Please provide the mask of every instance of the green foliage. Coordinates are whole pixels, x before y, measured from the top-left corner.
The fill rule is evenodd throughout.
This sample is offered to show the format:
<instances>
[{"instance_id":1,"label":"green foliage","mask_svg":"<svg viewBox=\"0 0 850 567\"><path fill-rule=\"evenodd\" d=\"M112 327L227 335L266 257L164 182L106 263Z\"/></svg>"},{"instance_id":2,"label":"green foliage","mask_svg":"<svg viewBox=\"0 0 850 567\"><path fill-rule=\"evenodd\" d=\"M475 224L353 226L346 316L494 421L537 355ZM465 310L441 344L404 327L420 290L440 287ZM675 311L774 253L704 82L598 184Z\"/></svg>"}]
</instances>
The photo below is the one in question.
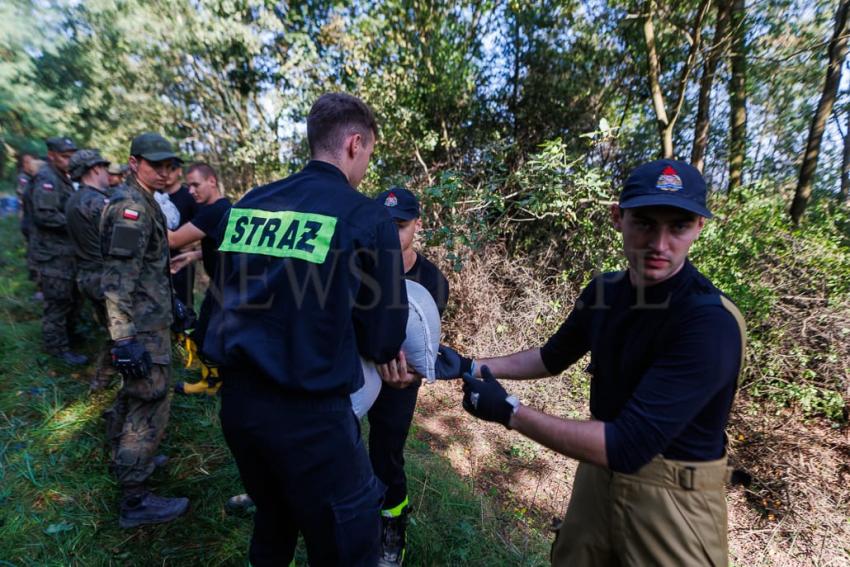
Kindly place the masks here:
<instances>
[{"instance_id":1,"label":"green foliage","mask_svg":"<svg viewBox=\"0 0 850 567\"><path fill-rule=\"evenodd\" d=\"M514 189L512 197L506 202L503 228L516 230L515 243L519 250L527 254L541 248L553 248L561 258L561 264L575 279L582 279L595 270L607 271L614 268L616 261L612 259L619 247L615 232L611 224L609 208L616 200L616 193L612 186L610 176L598 168L586 165L585 156L572 154L565 143L558 139L542 144L539 152L532 155L508 180L508 189Z\"/></svg>"},{"instance_id":2,"label":"green foliage","mask_svg":"<svg viewBox=\"0 0 850 567\"><path fill-rule=\"evenodd\" d=\"M781 407L793 404L798 404L804 415L809 417L822 416L830 420L836 425L846 423L847 419L845 402L841 394L835 390L819 387L809 383L797 383L779 380L775 380L768 383L757 384L749 391L757 398L765 398Z\"/></svg>"},{"instance_id":3,"label":"green foliage","mask_svg":"<svg viewBox=\"0 0 850 567\"><path fill-rule=\"evenodd\" d=\"M834 334L831 322L822 328L816 325L807 332L803 326L806 319L830 321L846 316L847 303L850 298L850 249L846 235L847 212L825 197L812 202L809 216L803 229L794 229L783 213L788 204L780 195L770 195L764 188L749 186L733 197L715 193L711 204L717 218L708 222L692 251L691 259L714 283L735 301L747 320L749 363L744 382L754 397L763 397L778 405L797 404L806 415L820 415L840 423L846 419L840 368L846 338L828 339Z\"/></svg>"},{"instance_id":4,"label":"green foliage","mask_svg":"<svg viewBox=\"0 0 850 567\"><path fill-rule=\"evenodd\" d=\"M840 228L846 221L846 213L833 207L823 199L811 205L814 213L805 228L794 231L783 213L787 205L781 197L752 186L743 189L739 195L731 198L722 194L714 194L711 205L717 218L708 222L692 252L692 259L713 281L731 297L755 324L760 324L768 317L780 293L808 293L821 294L834 302L850 298L850 248Z\"/></svg>"}]
</instances>

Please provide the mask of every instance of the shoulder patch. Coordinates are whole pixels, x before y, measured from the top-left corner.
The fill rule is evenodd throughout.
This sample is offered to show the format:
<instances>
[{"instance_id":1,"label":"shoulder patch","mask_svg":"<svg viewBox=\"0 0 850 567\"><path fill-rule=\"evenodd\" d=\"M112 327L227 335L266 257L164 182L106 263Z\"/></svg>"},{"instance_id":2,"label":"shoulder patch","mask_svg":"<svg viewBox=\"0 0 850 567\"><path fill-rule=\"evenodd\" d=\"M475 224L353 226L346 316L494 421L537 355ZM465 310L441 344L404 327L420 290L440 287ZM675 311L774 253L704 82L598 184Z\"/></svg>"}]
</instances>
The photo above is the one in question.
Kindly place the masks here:
<instances>
[{"instance_id":1,"label":"shoulder patch","mask_svg":"<svg viewBox=\"0 0 850 567\"><path fill-rule=\"evenodd\" d=\"M51 191L54 190L54 187L52 183L44 182L46 183L42 183L42 187L43 189Z\"/></svg>"},{"instance_id":2,"label":"shoulder patch","mask_svg":"<svg viewBox=\"0 0 850 567\"><path fill-rule=\"evenodd\" d=\"M113 256L120 257L131 257L140 246L141 231L136 225L128 226L119 224L114 226L109 244L108 253Z\"/></svg>"},{"instance_id":3,"label":"shoulder patch","mask_svg":"<svg viewBox=\"0 0 850 567\"><path fill-rule=\"evenodd\" d=\"M223 240L219 250L225 252L258 254L282 258L291 257L318 264L324 263L334 234L337 218L325 215L292 211L267 211L255 209L234 208L231 209Z\"/></svg>"},{"instance_id":4,"label":"shoulder patch","mask_svg":"<svg viewBox=\"0 0 850 567\"><path fill-rule=\"evenodd\" d=\"M125 219L134 220L132 221L138 220L140 216L140 212L132 209L124 209L122 216Z\"/></svg>"}]
</instances>

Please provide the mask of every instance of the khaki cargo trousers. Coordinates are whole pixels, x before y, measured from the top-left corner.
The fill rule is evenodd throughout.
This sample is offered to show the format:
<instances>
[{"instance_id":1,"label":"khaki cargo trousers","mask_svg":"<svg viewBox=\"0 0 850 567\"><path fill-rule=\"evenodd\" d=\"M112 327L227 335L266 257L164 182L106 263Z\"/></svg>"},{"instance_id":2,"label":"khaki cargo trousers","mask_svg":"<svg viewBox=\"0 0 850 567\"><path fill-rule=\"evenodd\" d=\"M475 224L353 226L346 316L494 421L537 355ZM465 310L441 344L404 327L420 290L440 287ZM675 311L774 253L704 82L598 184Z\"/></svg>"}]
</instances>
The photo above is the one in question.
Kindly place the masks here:
<instances>
[{"instance_id":1,"label":"khaki cargo trousers","mask_svg":"<svg viewBox=\"0 0 850 567\"><path fill-rule=\"evenodd\" d=\"M621 474L586 463L579 464L565 518L559 530L551 552L552 566L705 566L728 567L726 486L730 473L726 458L707 462L688 462L668 460L659 456L634 474Z\"/></svg>"}]
</instances>

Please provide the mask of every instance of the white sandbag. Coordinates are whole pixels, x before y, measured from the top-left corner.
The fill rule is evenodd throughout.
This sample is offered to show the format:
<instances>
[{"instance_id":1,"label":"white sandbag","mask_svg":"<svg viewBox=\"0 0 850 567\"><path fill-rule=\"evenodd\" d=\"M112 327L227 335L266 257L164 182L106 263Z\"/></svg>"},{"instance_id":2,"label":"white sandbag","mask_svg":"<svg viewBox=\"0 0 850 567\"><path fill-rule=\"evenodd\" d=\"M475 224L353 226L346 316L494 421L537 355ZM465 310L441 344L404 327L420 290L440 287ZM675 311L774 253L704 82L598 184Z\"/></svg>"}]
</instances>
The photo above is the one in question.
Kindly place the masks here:
<instances>
[{"instance_id":1,"label":"white sandbag","mask_svg":"<svg viewBox=\"0 0 850 567\"><path fill-rule=\"evenodd\" d=\"M427 382L432 383L436 380L435 369L441 331L440 315L432 296L422 285L406 279L409 313L406 331L406 338L401 348L405 353L408 365L424 376ZM361 358L365 386L350 395L353 411L358 418L362 418L372 406L380 393L382 382L374 363Z\"/></svg>"},{"instance_id":2,"label":"white sandbag","mask_svg":"<svg viewBox=\"0 0 850 567\"><path fill-rule=\"evenodd\" d=\"M380 392L382 385L382 381L373 362L367 360L361 357L361 361L364 378L364 386L350 395L353 411L358 418L362 418L368 411L374 403Z\"/></svg>"},{"instance_id":3,"label":"white sandbag","mask_svg":"<svg viewBox=\"0 0 850 567\"><path fill-rule=\"evenodd\" d=\"M181 217L179 210L166 193L154 191L154 197L166 219L167 228L173 231L179 229Z\"/></svg>"},{"instance_id":4,"label":"white sandbag","mask_svg":"<svg viewBox=\"0 0 850 567\"><path fill-rule=\"evenodd\" d=\"M440 314L435 302L429 291L421 285L411 280L406 280L408 301L410 309L406 331L406 338L402 346L408 365L424 377L428 383L433 383L436 379L435 370L441 330Z\"/></svg>"}]
</instances>

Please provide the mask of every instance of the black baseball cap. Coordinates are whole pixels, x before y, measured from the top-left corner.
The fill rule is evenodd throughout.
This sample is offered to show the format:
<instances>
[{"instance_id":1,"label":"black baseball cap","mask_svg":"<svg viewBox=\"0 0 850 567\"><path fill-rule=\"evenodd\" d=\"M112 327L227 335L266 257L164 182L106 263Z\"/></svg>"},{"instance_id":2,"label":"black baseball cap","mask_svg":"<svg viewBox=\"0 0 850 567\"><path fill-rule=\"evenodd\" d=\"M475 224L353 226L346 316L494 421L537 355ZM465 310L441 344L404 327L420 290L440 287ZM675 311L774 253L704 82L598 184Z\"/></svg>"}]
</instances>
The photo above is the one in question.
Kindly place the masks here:
<instances>
[{"instance_id":1,"label":"black baseball cap","mask_svg":"<svg viewBox=\"0 0 850 567\"><path fill-rule=\"evenodd\" d=\"M686 210L707 218L713 217L706 205L707 189L705 181L701 173L688 163L669 159L662 159L643 164L631 172L620 195L619 206L624 209L651 206L670 206Z\"/></svg>"},{"instance_id":2,"label":"black baseball cap","mask_svg":"<svg viewBox=\"0 0 850 567\"><path fill-rule=\"evenodd\" d=\"M407 189L400 187L393 187L377 195L375 200L385 206L393 219L403 220L405 221L414 219L420 217L420 209L419 202L415 195Z\"/></svg>"},{"instance_id":3,"label":"black baseball cap","mask_svg":"<svg viewBox=\"0 0 850 567\"><path fill-rule=\"evenodd\" d=\"M45 140L48 151L61 152L68 152L78 150L75 144L69 137L52 137Z\"/></svg>"},{"instance_id":4,"label":"black baseball cap","mask_svg":"<svg viewBox=\"0 0 850 567\"><path fill-rule=\"evenodd\" d=\"M134 138L131 144L130 155L135 156L140 156L146 160L152 162L157 162L170 159L178 161L182 161L173 150L171 143L158 133L147 132L139 135Z\"/></svg>"}]
</instances>

